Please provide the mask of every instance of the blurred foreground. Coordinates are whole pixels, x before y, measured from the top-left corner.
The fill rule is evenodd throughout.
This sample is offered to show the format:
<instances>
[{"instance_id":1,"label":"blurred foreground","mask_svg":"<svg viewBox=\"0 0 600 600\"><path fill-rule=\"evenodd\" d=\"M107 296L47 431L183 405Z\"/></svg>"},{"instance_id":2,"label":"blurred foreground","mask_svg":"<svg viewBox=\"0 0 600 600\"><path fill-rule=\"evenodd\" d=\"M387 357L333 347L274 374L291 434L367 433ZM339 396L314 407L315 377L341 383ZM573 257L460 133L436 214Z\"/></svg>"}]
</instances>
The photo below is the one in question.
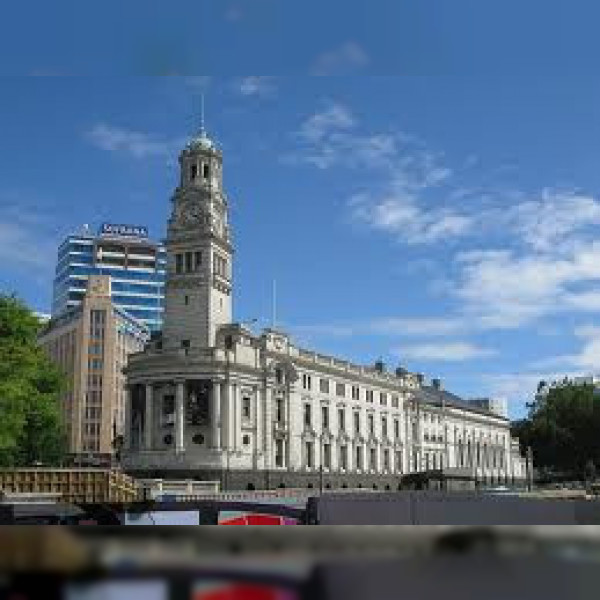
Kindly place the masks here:
<instances>
[{"instance_id":1,"label":"blurred foreground","mask_svg":"<svg viewBox=\"0 0 600 600\"><path fill-rule=\"evenodd\" d=\"M337 600L403 598L426 600L443 597L451 600L470 598L502 599L597 598L600 587L600 527L500 527L478 528L451 527L325 528L231 528L165 527L158 530L145 527L134 529L111 528L1 527L0 537L1 598L26 600L32 598L165 600L170 599L218 600L317 599Z\"/></svg>"}]
</instances>

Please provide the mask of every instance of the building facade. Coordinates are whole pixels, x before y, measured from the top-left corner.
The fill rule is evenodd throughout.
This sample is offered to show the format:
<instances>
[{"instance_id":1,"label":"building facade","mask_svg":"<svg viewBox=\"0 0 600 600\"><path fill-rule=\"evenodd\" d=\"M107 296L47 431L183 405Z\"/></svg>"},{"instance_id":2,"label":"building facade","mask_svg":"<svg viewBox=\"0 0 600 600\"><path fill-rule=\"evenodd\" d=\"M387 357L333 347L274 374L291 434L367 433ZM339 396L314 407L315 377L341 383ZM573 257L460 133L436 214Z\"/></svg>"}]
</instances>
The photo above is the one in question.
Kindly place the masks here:
<instances>
[{"instance_id":1,"label":"building facade","mask_svg":"<svg viewBox=\"0 0 600 600\"><path fill-rule=\"evenodd\" d=\"M168 223L165 321L162 337L152 341L142 353L131 355L126 369L129 399L127 403L124 468L142 477L189 478L221 481L223 489L254 489L278 487L370 487L397 489L405 474L454 469L490 484L524 480L524 463L510 434L508 419L479 408L422 384L422 377L400 369L389 374L381 363L373 367L357 365L296 346L285 332L269 329L256 336L247 327L232 322L232 269L233 249L228 220L228 202L223 190L222 153L203 132L180 153L181 178L172 200L172 212Z\"/></svg>"},{"instance_id":2,"label":"building facade","mask_svg":"<svg viewBox=\"0 0 600 600\"><path fill-rule=\"evenodd\" d=\"M92 275L110 275L112 279L112 297L113 303L147 326L152 331L159 331L162 325L164 306L164 287L166 256L165 248L160 244L150 240L144 227L104 224L96 236L86 226L80 234L68 236L60 246L53 289L52 315L56 317L68 309L80 305L86 291L88 278Z\"/></svg>"},{"instance_id":3,"label":"building facade","mask_svg":"<svg viewBox=\"0 0 600 600\"><path fill-rule=\"evenodd\" d=\"M105 275L90 275L86 282L87 290L80 303L52 318L42 331L39 342L53 361L62 368L68 379L68 388L62 399L62 411L69 452L74 458L109 461L113 453L115 440L123 434L124 420L124 398L125 382L123 371L129 354L141 351L150 338L150 330L112 303L111 278Z\"/></svg>"}]
</instances>

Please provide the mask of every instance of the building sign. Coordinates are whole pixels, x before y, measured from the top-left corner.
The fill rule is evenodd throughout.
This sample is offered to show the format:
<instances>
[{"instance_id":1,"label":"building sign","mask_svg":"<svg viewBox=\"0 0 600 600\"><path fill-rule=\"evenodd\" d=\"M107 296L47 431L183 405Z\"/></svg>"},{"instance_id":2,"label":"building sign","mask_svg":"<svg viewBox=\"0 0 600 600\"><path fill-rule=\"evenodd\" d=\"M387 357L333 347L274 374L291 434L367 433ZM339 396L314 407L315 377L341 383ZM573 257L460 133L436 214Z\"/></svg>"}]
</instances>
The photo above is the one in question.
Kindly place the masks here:
<instances>
[{"instance_id":1,"label":"building sign","mask_svg":"<svg viewBox=\"0 0 600 600\"><path fill-rule=\"evenodd\" d=\"M148 238L148 228L144 226L115 224L105 223L101 225L100 234L114 236L127 237Z\"/></svg>"}]
</instances>

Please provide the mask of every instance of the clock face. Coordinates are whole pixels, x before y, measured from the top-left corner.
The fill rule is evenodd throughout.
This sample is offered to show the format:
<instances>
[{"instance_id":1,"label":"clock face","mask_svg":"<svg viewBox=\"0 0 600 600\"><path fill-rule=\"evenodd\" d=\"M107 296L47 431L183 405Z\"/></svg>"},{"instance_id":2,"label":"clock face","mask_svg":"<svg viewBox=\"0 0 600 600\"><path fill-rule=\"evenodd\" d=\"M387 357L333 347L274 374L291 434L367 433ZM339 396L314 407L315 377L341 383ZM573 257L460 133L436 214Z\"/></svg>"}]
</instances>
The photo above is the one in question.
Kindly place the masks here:
<instances>
[{"instance_id":1,"label":"clock face","mask_svg":"<svg viewBox=\"0 0 600 600\"><path fill-rule=\"evenodd\" d=\"M187 223L191 223L199 221L201 217L201 209L197 204L189 203L182 209L182 218L183 222Z\"/></svg>"}]
</instances>

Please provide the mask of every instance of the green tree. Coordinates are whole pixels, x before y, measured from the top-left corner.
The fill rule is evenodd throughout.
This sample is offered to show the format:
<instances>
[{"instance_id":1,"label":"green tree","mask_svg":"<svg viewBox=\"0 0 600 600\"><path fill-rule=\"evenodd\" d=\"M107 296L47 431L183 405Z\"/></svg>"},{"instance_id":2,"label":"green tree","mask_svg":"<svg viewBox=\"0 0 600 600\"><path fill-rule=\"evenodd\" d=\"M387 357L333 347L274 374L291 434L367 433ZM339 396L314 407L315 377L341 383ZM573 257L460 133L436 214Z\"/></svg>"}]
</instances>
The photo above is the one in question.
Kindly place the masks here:
<instances>
[{"instance_id":1,"label":"green tree","mask_svg":"<svg viewBox=\"0 0 600 600\"><path fill-rule=\"evenodd\" d=\"M24 303L13 296L0 295L0 466L22 466L40 462L44 464L56 464L61 461L65 448L65 441L61 424L60 405L60 395L65 386L65 379L59 370L49 359L37 343L37 336L40 330L40 322Z\"/></svg>"},{"instance_id":2,"label":"green tree","mask_svg":"<svg viewBox=\"0 0 600 600\"><path fill-rule=\"evenodd\" d=\"M569 472L580 477L585 477L586 467L589 463L600 464L600 399L593 386L568 384L550 389L547 395L540 395L528 406L529 412L528 418L513 424L513 431L520 439L523 449L529 446L533 449L535 464L542 469Z\"/></svg>"}]
</instances>

